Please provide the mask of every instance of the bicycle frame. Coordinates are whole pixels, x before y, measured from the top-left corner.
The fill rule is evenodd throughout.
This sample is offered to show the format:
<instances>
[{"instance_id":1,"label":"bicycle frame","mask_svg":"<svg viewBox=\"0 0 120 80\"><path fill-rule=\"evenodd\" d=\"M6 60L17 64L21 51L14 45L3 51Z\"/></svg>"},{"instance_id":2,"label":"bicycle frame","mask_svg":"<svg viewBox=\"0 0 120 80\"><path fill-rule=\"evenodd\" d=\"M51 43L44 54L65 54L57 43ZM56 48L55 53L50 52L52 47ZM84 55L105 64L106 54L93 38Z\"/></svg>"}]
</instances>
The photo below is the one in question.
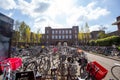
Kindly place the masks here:
<instances>
[{"instance_id":1,"label":"bicycle frame","mask_svg":"<svg viewBox=\"0 0 120 80\"><path fill-rule=\"evenodd\" d=\"M5 64L7 65L2 65L6 67L4 68L3 72L3 76L2 80L14 80L15 78L15 74L12 73L12 71L10 67L10 63Z\"/></svg>"}]
</instances>

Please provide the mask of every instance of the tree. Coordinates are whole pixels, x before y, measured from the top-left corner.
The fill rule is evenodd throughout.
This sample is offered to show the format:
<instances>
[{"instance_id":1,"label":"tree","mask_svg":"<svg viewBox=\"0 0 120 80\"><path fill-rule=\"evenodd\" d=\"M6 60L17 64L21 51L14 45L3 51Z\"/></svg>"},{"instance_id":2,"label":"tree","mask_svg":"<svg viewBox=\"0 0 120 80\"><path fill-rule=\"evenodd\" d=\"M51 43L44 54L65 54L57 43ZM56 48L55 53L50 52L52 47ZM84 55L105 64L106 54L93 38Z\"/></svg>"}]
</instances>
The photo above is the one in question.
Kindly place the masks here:
<instances>
[{"instance_id":1,"label":"tree","mask_svg":"<svg viewBox=\"0 0 120 80\"><path fill-rule=\"evenodd\" d=\"M36 34L32 32L31 33L31 41L32 43L36 43L37 42L36 39Z\"/></svg>"},{"instance_id":2,"label":"tree","mask_svg":"<svg viewBox=\"0 0 120 80\"><path fill-rule=\"evenodd\" d=\"M89 43L90 37L90 32L89 27L87 22L86 22L84 27L81 27L81 31L79 35L82 35L81 36L81 39L82 43L86 44ZM80 37L80 36L79 36L79 37Z\"/></svg>"},{"instance_id":3,"label":"tree","mask_svg":"<svg viewBox=\"0 0 120 80\"><path fill-rule=\"evenodd\" d=\"M104 31L108 28L102 25L100 25L99 29L100 31Z\"/></svg>"},{"instance_id":4,"label":"tree","mask_svg":"<svg viewBox=\"0 0 120 80\"><path fill-rule=\"evenodd\" d=\"M18 31L14 31L12 37L12 42L16 42L15 43L19 42L20 36L20 32Z\"/></svg>"},{"instance_id":5,"label":"tree","mask_svg":"<svg viewBox=\"0 0 120 80\"><path fill-rule=\"evenodd\" d=\"M21 22L19 30L20 32L20 37L21 39L20 38L21 42L25 42L26 40L26 29L27 25L24 21L22 22Z\"/></svg>"},{"instance_id":6,"label":"tree","mask_svg":"<svg viewBox=\"0 0 120 80\"><path fill-rule=\"evenodd\" d=\"M26 43L28 43L30 42L30 35L31 33L30 28L27 24L25 30L25 35L26 39L25 37Z\"/></svg>"},{"instance_id":7,"label":"tree","mask_svg":"<svg viewBox=\"0 0 120 80\"><path fill-rule=\"evenodd\" d=\"M20 22L19 21L15 21L14 27L14 31L12 35L12 42L16 43L14 44L17 45L20 39L20 31L19 33Z\"/></svg>"},{"instance_id":8,"label":"tree","mask_svg":"<svg viewBox=\"0 0 120 80\"><path fill-rule=\"evenodd\" d=\"M98 35L99 40L100 39L108 37L108 35L103 32L100 32Z\"/></svg>"},{"instance_id":9,"label":"tree","mask_svg":"<svg viewBox=\"0 0 120 80\"><path fill-rule=\"evenodd\" d=\"M88 43L90 39L90 32L89 27L87 21L85 24L85 30L84 28L85 32L85 43Z\"/></svg>"},{"instance_id":10,"label":"tree","mask_svg":"<svg viewBox=\"0 0 120 80\"><path fill-rule=\"evenodd\" d=\"M81 44L82 43L84 42L84 31L82 26L81 29L78 35L78 38Z\"/></svg>"},{"instance_id":11,"label":"tree","mask_svg":"<svg viewBox=\"0 0 120 80\"><path fill-rule=\"evenodd\" d=\"M37 39L37 43L40 43L42 36L42 34L40 34L40 29L38 29L36 39Z\"/></svg>"}]
</instances>

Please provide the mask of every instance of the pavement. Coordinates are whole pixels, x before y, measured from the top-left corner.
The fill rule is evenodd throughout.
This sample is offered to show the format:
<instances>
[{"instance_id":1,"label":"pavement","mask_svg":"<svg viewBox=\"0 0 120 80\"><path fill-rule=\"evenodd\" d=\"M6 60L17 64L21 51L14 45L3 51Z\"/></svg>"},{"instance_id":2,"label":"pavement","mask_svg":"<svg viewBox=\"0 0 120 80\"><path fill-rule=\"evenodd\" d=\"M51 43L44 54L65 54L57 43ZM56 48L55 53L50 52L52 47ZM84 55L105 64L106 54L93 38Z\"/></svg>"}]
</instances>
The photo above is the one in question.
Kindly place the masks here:
<instances>
[{"instance_id":1,"label":"pavement","mask_svg":"<svg viewBox=\"0 0 120 80\"><path fill-rule=\"evenodd\" d=\"M118 61L120 61L120 57L116 56L106 56L104 55L91 52L87 52L95 55L97 55L110 59ZM86 51L85 50L85 52L86 52Z\"/></svg>"}]
</instances>

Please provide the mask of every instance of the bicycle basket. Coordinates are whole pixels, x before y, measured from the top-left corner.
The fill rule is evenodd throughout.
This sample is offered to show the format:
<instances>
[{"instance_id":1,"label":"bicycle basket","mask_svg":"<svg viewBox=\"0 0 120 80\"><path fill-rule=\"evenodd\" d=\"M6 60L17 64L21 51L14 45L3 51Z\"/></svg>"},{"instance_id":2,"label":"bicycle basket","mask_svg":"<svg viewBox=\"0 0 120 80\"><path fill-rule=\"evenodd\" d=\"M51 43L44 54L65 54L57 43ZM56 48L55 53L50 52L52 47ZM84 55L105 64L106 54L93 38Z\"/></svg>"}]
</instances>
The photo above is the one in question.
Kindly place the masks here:
<instances>
[{"instance_id":1,"label":"bicycle basket","mask_svg":"<svg viewBox=\"0 0 120 80\"><path fill-rule=\"evenodd\" d=\"M4 70L5 66L4 65L8 63L11 64L9 66L11 70L17 70L22 64L22 59L20 58L9 58L1 62L1 69Z\"/></svg>"},{"instance_id":2,"label":"bicycle basket","mask_svg":"<svg viewBox=\"0 0 120 80\"><path fill-rule=\"evenodd\" d=\"M93 77L97 80L100 80L104 78L106 75L108 71L109 70L105 69L102 65L101 66L98 62L94 61L92 62L91 62L87 64L87 71L90 75L95 76Z\"/></svg>"}]
</instances>

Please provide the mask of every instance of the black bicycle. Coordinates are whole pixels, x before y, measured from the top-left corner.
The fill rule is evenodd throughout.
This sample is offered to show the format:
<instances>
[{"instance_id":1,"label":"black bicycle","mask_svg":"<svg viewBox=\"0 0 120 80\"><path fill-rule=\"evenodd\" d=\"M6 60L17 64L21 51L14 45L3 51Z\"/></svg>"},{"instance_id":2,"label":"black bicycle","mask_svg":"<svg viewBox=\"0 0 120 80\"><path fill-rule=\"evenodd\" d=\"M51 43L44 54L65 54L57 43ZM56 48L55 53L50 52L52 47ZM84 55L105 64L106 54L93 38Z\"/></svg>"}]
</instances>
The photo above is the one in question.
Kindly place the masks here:
<instances>
[{"instance_id":1,"label":"black bicycle","mask_svg":"<svg viewBox=\"0 0 120 80\"><path fill-rule=\"evenodd\" d=\"M111 72L114 77L116 80L120 80L120 64L115 63L115 65L111 68Z\"/></svg>"}]
</instances>

